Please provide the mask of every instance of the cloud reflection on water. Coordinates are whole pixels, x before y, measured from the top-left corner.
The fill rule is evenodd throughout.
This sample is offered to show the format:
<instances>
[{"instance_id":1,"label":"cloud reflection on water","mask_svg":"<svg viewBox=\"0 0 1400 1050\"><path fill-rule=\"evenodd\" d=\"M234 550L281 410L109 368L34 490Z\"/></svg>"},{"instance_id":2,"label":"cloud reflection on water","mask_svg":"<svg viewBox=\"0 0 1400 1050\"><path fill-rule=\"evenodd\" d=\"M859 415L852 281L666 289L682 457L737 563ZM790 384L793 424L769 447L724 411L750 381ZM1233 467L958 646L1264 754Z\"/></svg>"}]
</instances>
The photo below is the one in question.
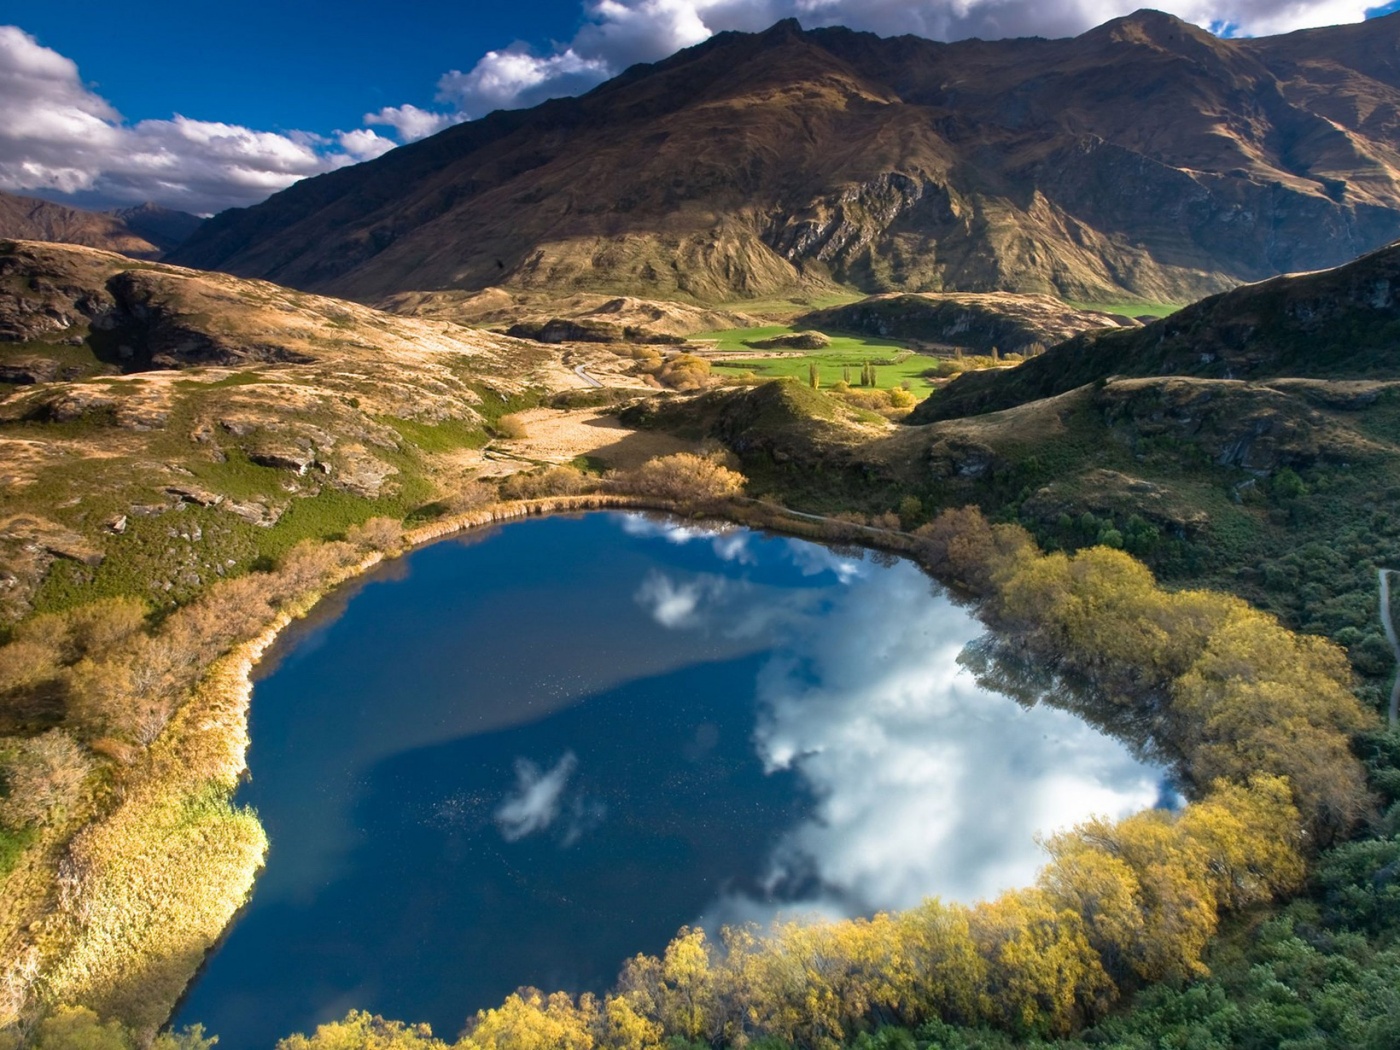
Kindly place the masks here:
<instances>
[{"instance_id":1,"label":"cloud reflection on water","mask_svg":"<svg viewBox=\"0 0 1400 1050\"><path fill-rule=\"evenodd\" d=\"M793 541L785 554L806 575L830 572L839 583L820 592L774 592L712 577L651 574L637 597L668 628L730 631L779 627L781 643L760 674L754 746L769 770L796 769L820 800L815 816L790 830L773 849L767 898L725 894L703 919L711 929L725 921L767 921L780 911L849 915L913 906L929 894L970 902L1031 881L1045 859L1037 838L1099 814L1115 818L1154 805L1161 792L1161 773L1135 760L1121 744L1065 711L1043 705L1028 707L980 687L956 660L965 645L981 634L980 625L947 599L930 600L930 581L907 562L876 575L862 560Z\"/></svg>"}]
</instances>

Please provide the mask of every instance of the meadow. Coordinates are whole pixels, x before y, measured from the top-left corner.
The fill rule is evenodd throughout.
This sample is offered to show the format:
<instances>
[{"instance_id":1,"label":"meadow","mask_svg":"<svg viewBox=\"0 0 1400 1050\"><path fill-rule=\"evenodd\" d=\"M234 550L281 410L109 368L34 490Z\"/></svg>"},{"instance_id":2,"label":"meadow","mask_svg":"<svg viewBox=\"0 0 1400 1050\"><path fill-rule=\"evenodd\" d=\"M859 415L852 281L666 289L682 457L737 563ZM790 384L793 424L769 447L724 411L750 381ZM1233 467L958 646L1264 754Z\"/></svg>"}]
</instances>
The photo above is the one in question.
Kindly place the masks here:
<instances>
[{"instance_id":1,"label":"meadow","mask_svg":"<svg viewBox=\"0 0 1400 1050\"><path fill-rule=\"evenodd\" d=\"M845 378L853 385L859 385L862 367L868 362L875 365L878 389L893 389L908 383L908 389L927 392L931 385L923 373L936 366L938 360L930 355L915 353L900 343L892 340L823 331L831 344L821 350L784 352L782 356L710 361L720 376L735 376L749 373L765 379L795 377L805 382L809 380L811 363L816 363L821 386L831 386ZM702 333L691 337L692 342L711 344L719 352L741 352L752 348L745 343L792 334L801 329L783 325L764 326Z\"/></svg>"}]
</instances>

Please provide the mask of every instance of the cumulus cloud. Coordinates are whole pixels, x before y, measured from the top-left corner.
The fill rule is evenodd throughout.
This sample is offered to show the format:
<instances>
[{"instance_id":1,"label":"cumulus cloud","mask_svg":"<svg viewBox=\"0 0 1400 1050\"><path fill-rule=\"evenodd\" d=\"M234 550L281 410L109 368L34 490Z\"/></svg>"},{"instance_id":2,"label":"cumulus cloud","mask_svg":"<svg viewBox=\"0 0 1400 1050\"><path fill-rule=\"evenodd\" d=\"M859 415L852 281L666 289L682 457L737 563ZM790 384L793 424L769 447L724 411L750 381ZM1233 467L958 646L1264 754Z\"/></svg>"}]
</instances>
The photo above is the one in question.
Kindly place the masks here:
<instances>
[{"instance_id":1,"label":"cumulus cloud","mask_svg":"<svg viewBox=\"0 0 1400 1050\"><path fill-rule=\"evenodd\" d=\"M980 633L980 625L946 599L930 600L927 578L903 562L891 571L853 580L821 616L810 616L793 629L790 644L764 668L759 684L761 716L753 741L769 770L796 770L818 799L814 814L785 834L772 855L766 899L732 895L718 902L702 920L709 927L732 921L767 921L781 910L846 916L915 905L931 893L970 902L1031 881L1044 859L1036 837L1101 814L1117 817L1155 804L1161 793L1159 772L1134 760L1125 747L1063 711L1042 705L1030 709L983 689L956 662L963 645Z\"/></svg>"},{"instance_id":2,"label":"cumulus cloud","mask_svg":"<svg viewBox=\"0 0 1400 1050\"><path fill-rule=\"evenodd\" d=\"M562 797L568 782L577 765L577 759L573 752L567 752L551 769L545 771L528 759L517 759L515 766L516 780L515 791L505 799L495 812L495 820L502 836L508 842L515 842L537 832L548 830L560 814Z\"/></svg>"},{"instance_id":3,"label":"cumulus cloud","mask_svg":"<svg viewBox=\"0 0 1400 1050\"><path fill-rule=\"evenodd\" d=\"M401 142L413 142L434 134L467 118L461 112L447 113L426 110L410 104L395 107L385 107L376 113L365 114L362 121L368 125L380 125L393 127Z\"/></svg>"},{"instance_id":4,"label":"cumulus cloud","mask_svg":"<svg viewBox=\"0 0 1400 1050\"><path fill-rule=\"evenodd\" d=\"M382 155L392 149L396 143L379 135L371 129L359 129L348 132L342 132L337 135L337 141L341 149L356 162L372 159Z\"/></svg>"},{"instance_id":5,"label":"cumulus cloud","mask_svg":"<svg viewBox=\"0 0 1400 1050\"><path fill-rule=\"evenodd\" d=\"M913 34L939 40L1028 36L1067 37L1140 8L1140 0L1075 0L1049 5L1040 0L591 0L584 4L586 22L573 39L541 54L522 44L485 54L467 73L454 70L440 79L439 99L474 117L498 108L520 108L552 97L579 94L636 63L656 61L724 30L758 31L783 18L796 17L807 29L838 24L883 35ZM1303 28L1362 20L1373 3L1353 0L1162 0L1152 5L1203 27L1228 27L1233 35L1265 35Z\"/></svg>"},{"instance_id":6,"label":"cumulus cloud","mask_svg":"<svg viewBox=\"0 0 1400 1050\"><path fill-rule=\"evenodd\" d=\"M86 202L104 205L151 201L200 213L255 203L301 178L382 154L394 144L366 128L338 134L331 141L315 134L263 132L228 123L193 120L182 116L129 123L104 99L84 85L76 64L15 26L0 26L0 189L15 192L43 192L73 195Z\"/></svg>"}]
</instances>

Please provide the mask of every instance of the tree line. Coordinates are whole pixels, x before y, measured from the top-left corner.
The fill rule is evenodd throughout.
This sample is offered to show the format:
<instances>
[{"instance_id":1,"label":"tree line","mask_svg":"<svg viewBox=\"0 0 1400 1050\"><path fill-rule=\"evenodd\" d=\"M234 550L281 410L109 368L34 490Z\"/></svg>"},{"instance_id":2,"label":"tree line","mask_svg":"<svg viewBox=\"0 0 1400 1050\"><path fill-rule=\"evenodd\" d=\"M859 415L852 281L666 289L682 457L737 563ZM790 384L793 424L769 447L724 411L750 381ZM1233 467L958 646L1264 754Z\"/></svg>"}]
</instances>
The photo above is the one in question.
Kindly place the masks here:
<instances>
[{"instance_id":1,"label":"tree line","mask_svg":"<svg viewBox=\"0 0 1400 1050\"><path fill-rule=\"evenodd\" d=\"M1146 568L1121 551L1096 547L1076 554L1042 553L1019 526L989 524L975 508L946 512L915 533L921 561L981 599L984 616L1032 658L1088 684L1109 703L1148 712L1161 746L1178 757L1193 800L1178 812L1151 810L1116 822L1093 820L1047 841L1048 862L1033 885L972 906L931 899L910 911L839 922L786 922L767 929L682 930L659 956L640 955L628 962L611 992L600 997L523 989L468 1021L457 1050L648 1050L665 1046L787 1046L834 1050L895 1026L988 1026L1016 1039L1062 1036L1102 1017L1126 994L1158 982L1181 982L1205 974L1204 957L1223 916L1295 893L1317 849L1347 836L1374 808L1363 769L1351 750L1352 737L1376 724L1351 693L1345 654L1325 640L1297 635L1238 599L1209 591L1163 591ZM446 1047L428 1031L353 1012L343 1021L282 1041L279 1050L325 1050L354 1046Z\"/></svg>"}]
</instances>

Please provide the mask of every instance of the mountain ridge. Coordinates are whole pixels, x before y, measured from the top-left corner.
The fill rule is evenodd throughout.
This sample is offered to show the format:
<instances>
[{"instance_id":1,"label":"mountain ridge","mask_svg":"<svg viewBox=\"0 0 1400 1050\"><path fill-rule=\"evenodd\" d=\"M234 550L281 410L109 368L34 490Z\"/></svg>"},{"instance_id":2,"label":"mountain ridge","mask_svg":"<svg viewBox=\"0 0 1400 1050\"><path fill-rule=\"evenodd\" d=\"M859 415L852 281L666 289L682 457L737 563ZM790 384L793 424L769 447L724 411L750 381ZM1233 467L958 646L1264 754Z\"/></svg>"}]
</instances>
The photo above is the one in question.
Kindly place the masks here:
<instances>
[{"instance_id":1,"label":"mountain ridge","mask_svg":"<svg viewBox=\"0 0 1400 1050\"><path fill-rule=\"evenodd\" d=\"M196 216L147 202L139 205L108 211L91 211L67 206L42 199L0 192L0 237L71 244L115 252L129 257L150 260L159 259L193 233L203 221Z\"/></svg>"},{"instance_id":2,"label":"mountain ridge","mask_svg":"<svg viewBox=\"0 0 1400 1050\"><path fill-rule=\"evenodd\" d=\"M491 285L724 301L834 283L870 292L930 290L1047 292L1081 300L1184 301L1279 272L1334 266L1400 235L1400 68L1386 56L1400 32L1398 18L1248 41L1222 40L1159 12L1138 12L1071 39L940 42L780 23L761 34L725 33L655 64L636 66L583 96L490 115L362 164L299 183L255 207L217 215L173 255L174 261L371 301L407 291L474 290Z\"/></svg>"}]
</instances>

